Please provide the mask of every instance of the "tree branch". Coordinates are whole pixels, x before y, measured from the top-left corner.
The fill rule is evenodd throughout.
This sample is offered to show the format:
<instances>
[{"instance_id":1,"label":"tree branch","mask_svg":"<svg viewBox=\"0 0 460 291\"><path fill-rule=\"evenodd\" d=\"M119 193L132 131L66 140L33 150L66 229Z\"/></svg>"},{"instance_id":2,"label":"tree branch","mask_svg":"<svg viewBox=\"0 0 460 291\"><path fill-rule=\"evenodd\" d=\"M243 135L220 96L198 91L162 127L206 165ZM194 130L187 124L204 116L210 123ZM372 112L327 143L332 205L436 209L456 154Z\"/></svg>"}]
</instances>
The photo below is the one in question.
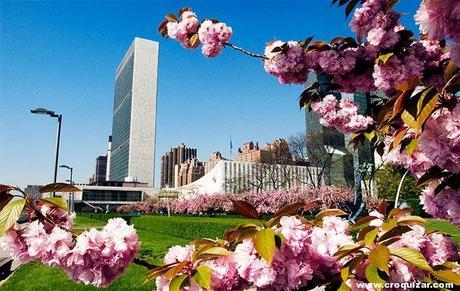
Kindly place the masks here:
<instances>
[{"instance_id":1,"label":"tree branch","mask_svg":"<svg viewBox=\"0 0 460 291\"><path fill-rule=\"evenodd\" d=\"M151 264L144 260L139 258L134 258L133 263L137 264L138 265L142 266L150 270L155 268L157 267L159 267L153 264Z\"/></svg>"},{"instance_id":2,"label":"tree branch","mask_svg":"<svg viewBox=\"0 0 460 291\"><path fill-rule=\"evenodd\" d=\"M251 52L240 47L234 45L230 43L225 43L224 46L230 47L247 55L258 58L265 59L269 59L266 56L254 53Z\"/></svg>"}]
</instances>

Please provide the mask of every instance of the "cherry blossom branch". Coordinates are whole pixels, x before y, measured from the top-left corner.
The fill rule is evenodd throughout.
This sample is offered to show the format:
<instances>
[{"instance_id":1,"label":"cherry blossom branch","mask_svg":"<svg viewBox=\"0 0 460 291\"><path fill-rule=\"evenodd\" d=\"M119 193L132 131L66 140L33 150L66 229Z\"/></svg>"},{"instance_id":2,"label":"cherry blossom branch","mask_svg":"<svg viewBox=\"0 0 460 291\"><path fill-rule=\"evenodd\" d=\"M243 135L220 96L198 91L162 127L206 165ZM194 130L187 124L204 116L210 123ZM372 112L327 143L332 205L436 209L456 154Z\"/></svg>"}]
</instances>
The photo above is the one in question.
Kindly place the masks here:
<instances>
[{"instance_id":1,"label":"cherry blossom branch","mask_svg":"<svg viewBox=\"0 0 460 291\"><path fill-rule=\"evenodd\" d=\"M230 43L225 43L224 46L230 47L247 55L258 58L265 59L269 59L266 56L254 53L251 52L240 47L234 45Z\"/></svg>"},{"instance_id":2,"label":"cherry blossom branch","mask_svg":"<svg viewBox=\"0 0 460 291\"><path fill-rule=\"evenodd\" d=\"M157 266L153 264L149 263L146 261L142 259L138 258L134 258L133 263L137 264L138 265L142 266L150 270L156 268Z\"/></svg>"}]
</instances>

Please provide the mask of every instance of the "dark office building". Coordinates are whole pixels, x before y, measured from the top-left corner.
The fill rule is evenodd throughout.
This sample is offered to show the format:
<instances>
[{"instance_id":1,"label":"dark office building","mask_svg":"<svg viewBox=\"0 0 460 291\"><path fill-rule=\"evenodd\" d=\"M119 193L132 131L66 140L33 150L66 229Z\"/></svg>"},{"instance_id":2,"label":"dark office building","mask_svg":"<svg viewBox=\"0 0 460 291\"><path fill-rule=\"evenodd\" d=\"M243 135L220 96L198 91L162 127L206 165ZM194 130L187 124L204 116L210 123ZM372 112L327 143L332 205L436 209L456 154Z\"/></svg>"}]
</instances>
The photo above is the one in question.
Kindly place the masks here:
<instances>
[{"instance_id":1,"label":"dark office building","mask_svg":"<svg viewBox=\"0 0 460 291\"><path fill-rule=\"evenodd\" d=\"M107 160L107 156L99 156L96 160L95 177L95 181L93 182L101 182L106 181Z\"/></svg>"}]
</instances>

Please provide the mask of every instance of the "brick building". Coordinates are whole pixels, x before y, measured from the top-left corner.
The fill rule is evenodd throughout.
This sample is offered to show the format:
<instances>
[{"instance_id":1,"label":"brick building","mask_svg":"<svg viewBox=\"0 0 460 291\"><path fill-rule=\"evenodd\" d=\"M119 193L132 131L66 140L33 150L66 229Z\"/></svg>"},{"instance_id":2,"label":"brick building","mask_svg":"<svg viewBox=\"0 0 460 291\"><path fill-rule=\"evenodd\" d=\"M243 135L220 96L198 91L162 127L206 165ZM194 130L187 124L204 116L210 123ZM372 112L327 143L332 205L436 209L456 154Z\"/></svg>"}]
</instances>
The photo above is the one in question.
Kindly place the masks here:
<instances>
[{"instance_id":1,"label":"brick building","mask_svg":"<svg viewBox=\"0 0 460 291\"><path fill-rule=\"evenodd\" d=\"M203 162L201 162L196 158L192 158L181 164L175 167L177 172L175 175L176 179L175 183L176 187L186 185L191 183L195 181L204 176L205 172L205 166Z\"/></svg>"},{"instance_id":2,"label":"brick building","mask_svg":"<svg viewBox=\"0 0 460 291\"><path fill-rule=\"evenodd\" d=\"M213 169L221 160L228 160L224 158L223 158L222 154L219 151L215 151L217 152L212 153L210 157L206 163L205 164L205 173L207 173Z\"/></svg>"},{"instance_id":3,"label":"brick building","mask_svg":"<svg viewBox=\"0 0 460 291\"><path fill-rule=\"evenodd\" d=\"M176 167L186 162L186 161L197 157L197 148L187 148L184 143L174 148L172 148L161 157L161 189L167 186L171 188L176 187L176 174Z\"/></svg>"}]
</instances>

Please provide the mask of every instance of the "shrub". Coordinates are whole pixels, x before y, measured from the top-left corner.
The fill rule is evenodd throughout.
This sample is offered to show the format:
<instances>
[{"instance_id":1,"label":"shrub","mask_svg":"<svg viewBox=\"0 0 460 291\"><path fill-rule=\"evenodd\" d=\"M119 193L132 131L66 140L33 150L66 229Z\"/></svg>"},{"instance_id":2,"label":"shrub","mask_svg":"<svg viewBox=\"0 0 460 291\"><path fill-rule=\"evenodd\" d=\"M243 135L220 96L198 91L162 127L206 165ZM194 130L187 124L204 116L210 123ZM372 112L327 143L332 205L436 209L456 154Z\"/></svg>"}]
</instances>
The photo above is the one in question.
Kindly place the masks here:
<instances>
[{"instance_id":1,"label":"shrub","mask_svg":"<svg viewBox=\"0 0 460 291\"><path fill-rule=\"evenodd\" d=\"M309 203L317 200L321 209L332 208L340 208L343 202L353 200L353 191L348 187L324 186L317 188L312 188L304 192L297 189L270 191L259 193L253 193L249 192L241 194L234 194L228 193L224 194L200 195L190 199L179 199L170 201L170 209L172 213L183 214L201 214L224 213L235 213L231 200L243 200L255 206L258 212L265 215L274 213L277 210L286 205L298 202ZM145 213L165 213L167 210L167 201L153 197L146 201L135 204L121 206L117 210L124 213L132 211L139 211ZM373 201L368 198L367 205L374 205Z\"/></svg>"}]
</instances>

